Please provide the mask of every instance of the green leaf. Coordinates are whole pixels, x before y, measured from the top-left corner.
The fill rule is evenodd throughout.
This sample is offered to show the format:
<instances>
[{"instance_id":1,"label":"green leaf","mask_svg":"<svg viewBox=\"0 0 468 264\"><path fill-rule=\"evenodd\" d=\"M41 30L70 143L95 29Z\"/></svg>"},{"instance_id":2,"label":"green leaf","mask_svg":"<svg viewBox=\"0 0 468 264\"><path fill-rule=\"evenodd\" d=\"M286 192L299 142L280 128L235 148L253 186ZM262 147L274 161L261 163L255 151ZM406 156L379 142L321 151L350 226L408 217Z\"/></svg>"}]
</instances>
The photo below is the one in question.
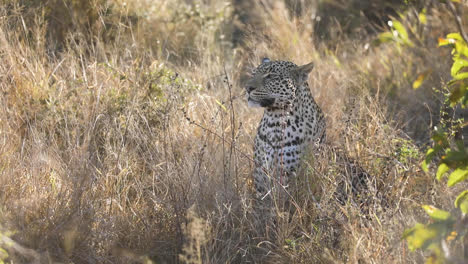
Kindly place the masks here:
<instances>
[{"instance_id":1,"label":"green leaf","mask_svg":"<svg viewBox=\"0 0 468 264\"><path fill-rule=\"evenodd\" d=\"M434 220L442 221L447 220L448 220L451 218L451 214L448 212L437 208L431 205L423 205L422 207L430 217Z\"/></svg>"},{"instance_id":2,"label":"green leaf","mask_svg":"<svg viewBox=\"0 0 468 264\"><path fill-rule=\"evenodd\" d=\"M407 240L409 249L413 251L420 248L427 248L429 245L433 243L433 240L437 237L438 233L437 229L433 228L427 227L423 224L417 223L413 228L405 230L403 234L403 238Z\"/></svg>"},{"instance_id":3,"label":"green leaf","mask_svg":"<svg viewBox=\"0 0 468 264\"><path fill-rule=\"evenodd\" d=\"M428 159L428 162L429 160L430 162L435 154L435 150L434 148L430 148L430 150L429 148L426 154L426 159Z\"/></svg>"},{"instance_id":4,"label":"green leaf","mask_svg":"<svg viewBox=\"0 0 468 264\"><path fill-rule=\"evenodd\" d=\"M429 161L428 163L426 158L421 164L421 166L424 172L428 172L428 165Z\"/></svg>"},{"instance_id":5,"label":"green leaf","mask_svg":"<svg viewBox=\"0 0 468 264\"><path fill-rule=\"evenodd\" d=\"M468 66L468 61L463 59L457 59L453 64L451 68L451 75L454 77L459 73L461 69Z\"/></svg>"},{"instance_id":6,"label":"green leaf","mask_svg":"<svg viewBox=\"0 0 468 264\"><path fill-rule=\"evenodd\" d=\"M393 28L397 31L399 38L404 42L402 43L406 44L410 46L413 46L413 44L409 39L408 34L406 29L401 22L397 21L392 21L393 23Z\"/></svg>"},{"instance_id":7,"label":"green leaf","mask_svg":"<svg viewBox=\"0 0 468 264\"><path fill-rule=\"evenodd\" d=\"M426 158L425 159L422 163L421 165L423 170L426 172L428 171L428 165L431 161L436 153L434 148L429 148L426 154Z\"/></svg>"},{"instance_id":8,"label":"green leaf","mask_svg":"<svg viewBox=\"0 0 468 264\"><path fill-rule=\"evenodd\" d=\"M447 35L447 39L452 39L458 41L463 41L463 39L461 35L459 34L461 33L450 33Z\"/></svg>"},{"instance_id":9,"label":"green leaf","mask_svg":"<svg viewBox=\"0 0 468 264\"><path fill-rule=\"evenodd\" d=\"M438 168L436 175L437 180L439 181L443 178L442 177L449 169L448 165L444 163L441 163Z\"/></svg>"},{"instance_id":10,"label":"green leaf","mask_svg":"<svg viewBox=\"0 0 468 264\"><path fill-rule=\"evenodd\" d=\"M460 72L462 73L458 73L454 75L453 74L453 78L456 80L463 80L468 78L468 72Z\"/></svg>"},{"instance_id":11,"label":"green leaf","mask_svg":"<svg viewBox=\"0 0 468 264\"><path fill-rule=\"evenodd\" d=\"M458 183L467 179L468 177L468 168L466 167L462 168L458 168L453 171L450 175L448 179L447 185L450 187Z\"/></svg>"},{"instance_id":12,"label":"green leaf","mask_svg":"<svg viewBox=\"0 0 468 264\"><path fill-rule=\"evenodd\" d=\"M384 43L392 41L394 41L394 35L390 32L384 32L380 34L379 33L378 40L380 43Z\"/></svg>"},{"instance_id":13,"label":"green leaf","mask_svg":"<svg viewBox=\"0 0 468 264\"><path fill-rule=\"evenodd\" d=\"M460 82L454 82L451 86L451 92L449 98L452 107L459 103L459 102L465 95L468 91L468 88L463 81L458 81Z\"/></svg>"},{"instance_id":14,"label":"green leaf","mask_svg":"<svg viewBox=\"0 0 468 264\"><path fill-rule=\"evenodd\" d=\"M422 8L424 9L418 14L418 18L421 23L423 24L427 24L427 18L426 14L427 12L426 8Z\"/></svg>"},{"instance_id":15,"label":"green leaf","mask_svg":"<svg viewBox=\"0 0 468 264\"><path fill-rule=\"evenodd\" d=\"M462 55L465 55L463 56L468 57L468 48L466 44L463 39L455 42L455 47L456 53L454 57L455 58L459 58L461 54Z\"/></svg>"},{"instance_id":16,"label":"green leaf","mask_svg":"<svg viewBox=\"0 0 468 264\"><path fill-rule=\"evenodd\" d=\"M465 190L457 197L454 203L455 205L455 207L460 208L463 214L468 214L468 190Z\"/></svg>"}]
</instances>

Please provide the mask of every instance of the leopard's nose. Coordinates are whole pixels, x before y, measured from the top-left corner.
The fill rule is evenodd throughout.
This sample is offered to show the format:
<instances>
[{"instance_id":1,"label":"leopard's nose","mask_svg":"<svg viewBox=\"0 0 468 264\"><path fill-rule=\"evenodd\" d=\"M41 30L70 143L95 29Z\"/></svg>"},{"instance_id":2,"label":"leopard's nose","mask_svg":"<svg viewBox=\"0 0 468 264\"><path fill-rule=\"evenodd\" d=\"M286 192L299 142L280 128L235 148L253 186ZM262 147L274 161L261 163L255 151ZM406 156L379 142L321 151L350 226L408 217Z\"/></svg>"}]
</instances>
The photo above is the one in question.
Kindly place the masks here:
<instances>
[{"instance_id":1,"label":"leopard's nose","mask_svg":"<svg viewBox=\"0 0 468 264\"><path fill-rule=\"evenodd\" d=\"M249 93L255 89L255 88L251 86L247 86L246 89L248 93Z\"/></svg>"}]
</instances>

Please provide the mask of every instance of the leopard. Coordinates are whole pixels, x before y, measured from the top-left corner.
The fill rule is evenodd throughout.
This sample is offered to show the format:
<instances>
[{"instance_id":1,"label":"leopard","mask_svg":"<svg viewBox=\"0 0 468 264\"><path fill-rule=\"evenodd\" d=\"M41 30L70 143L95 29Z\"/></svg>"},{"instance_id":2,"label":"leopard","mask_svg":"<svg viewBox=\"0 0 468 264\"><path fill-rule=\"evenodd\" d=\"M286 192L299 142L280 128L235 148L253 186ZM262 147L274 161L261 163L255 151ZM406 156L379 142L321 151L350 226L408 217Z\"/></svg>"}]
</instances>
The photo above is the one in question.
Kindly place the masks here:
<instances>
[{"instance_id":1,"label":"leopard","mask_svg":"<svg viewBox=\"0 0 468 264\"><path fill-rule=\"evenodd\" d=\"M290 61L274 60L265 57L261 62L252 72L249 78L245 83L247 101L249 107L259 107L264 109L263 116L258 126L254 142L254 162L253 179L256 198L263 200L267 198L272 198L275 188L287 190L290 180L295 178L302 157L311 145L318 150L320 145L326 140L326 125L324 113L319 105L315 101L308 84L309 75L314 67L314 62L299 66Z\"/></svg>"}]
</instances>

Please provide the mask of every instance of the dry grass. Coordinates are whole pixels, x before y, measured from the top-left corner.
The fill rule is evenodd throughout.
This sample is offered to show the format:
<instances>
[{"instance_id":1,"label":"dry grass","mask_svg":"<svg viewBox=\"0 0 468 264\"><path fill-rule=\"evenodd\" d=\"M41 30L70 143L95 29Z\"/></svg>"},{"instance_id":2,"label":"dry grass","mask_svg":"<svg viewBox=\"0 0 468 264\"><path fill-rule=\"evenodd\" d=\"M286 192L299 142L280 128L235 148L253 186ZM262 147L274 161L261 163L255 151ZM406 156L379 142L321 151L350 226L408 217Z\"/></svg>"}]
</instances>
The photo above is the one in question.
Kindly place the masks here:
<instances>
[{"instance_id":1,"label":"dry grass","mask_svg":"<svg viewBox=\"0 0 468 264\"><path fill-rule=\"evenodd\" d=\"M449 60L442 62L433 38L450 27L435 10L430 18L433 31L420 33L426 38L417 51L393 45L370 46L373 36L363 40L347 39L330 51L326 43L313 37L314 21L309 19L313 10L305 10L300 17L291 17L281 2L271 5L266 1L258 6L265 31L247 37L246 46L235 47L230 43L232 7L219 1L204 1L194 6L181 1L132 1L109 1L90 1L90 21L72 20L69 28L58 28L60 38L51 40L50 10L35 6L3 3L0 7L0 212L0 236L8 234L15 246L0 241L0 248L6 248L11 263L53 263L58 262L93 263L422 263L422 253L411 253L401 238L402 231L424 217L418 206L427 203L449 206L452 190L445 189L419 168L430 125L436 123L440 96L430 90L446 80ZM241 77L264 56L294 61L299 64L315 61L316 67L310 77L311 90L326 114L329 145L320 153L307 156L293 196L293 208L287 216L280 214L275 226L257 213L251 193L252 144L261 111L247 108L244 100ZM343 205L335 199L336 190L351 177L342 156L352 159L373 176L369 181L364 214L358 198L351 196ZM411 90L411 77L427 69L430 64L434 73L418 91ZM78 9L80 1L76 1L68 10Z\"/></svg>"}]
</instances>

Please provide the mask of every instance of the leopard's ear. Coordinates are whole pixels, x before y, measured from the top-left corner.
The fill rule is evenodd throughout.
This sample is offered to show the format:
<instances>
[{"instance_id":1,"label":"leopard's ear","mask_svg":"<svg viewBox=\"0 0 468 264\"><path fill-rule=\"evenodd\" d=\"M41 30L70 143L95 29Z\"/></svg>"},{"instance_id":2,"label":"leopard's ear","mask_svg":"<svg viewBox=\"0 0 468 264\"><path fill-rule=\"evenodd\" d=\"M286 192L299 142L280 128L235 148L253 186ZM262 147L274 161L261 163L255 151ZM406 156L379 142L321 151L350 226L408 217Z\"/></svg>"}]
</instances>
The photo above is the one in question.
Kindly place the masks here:
<instances>
[{"instance_id":1,"label":"leopard's ear","mask_svg":"<svg viewBox=\"0 0 468 264\"><path fill-rule=\"evenodd\" d=\"M298 66L292 70L294 78L295 78L298 83L302 83L307 81L309 73L311 72L314 67L314 63L312 61L311 63L300 66Z\"/></svg>"},{"instance_id":2,"label":"leopard's ear","mask_svg":"<svg viewBox=\"0 0 468 264\"><path fill-rule=\"evenodd\" d=\"M299 66L294 70L300 75L306 75L306 76L311 72L314 67L314 63L312 62L309 63L301 66Z\"/></svg>"}]
</instances>

